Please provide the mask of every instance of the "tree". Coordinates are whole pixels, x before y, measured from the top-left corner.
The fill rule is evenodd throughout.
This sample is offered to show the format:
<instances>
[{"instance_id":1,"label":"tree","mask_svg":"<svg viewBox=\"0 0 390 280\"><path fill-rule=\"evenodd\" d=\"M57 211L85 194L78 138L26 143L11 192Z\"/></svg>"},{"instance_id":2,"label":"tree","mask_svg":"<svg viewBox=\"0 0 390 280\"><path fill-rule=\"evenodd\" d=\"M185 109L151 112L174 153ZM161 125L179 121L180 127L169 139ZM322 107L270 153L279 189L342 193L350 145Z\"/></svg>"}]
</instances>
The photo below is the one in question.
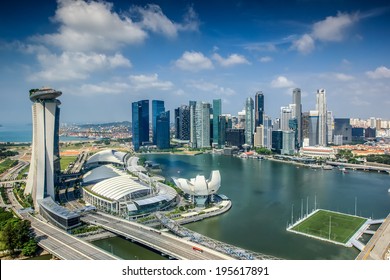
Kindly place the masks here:
<instances>
[{"instance_id":1,"label":"tree","mask_svg":"<svg viewBox=\"0 0 390 280\"><path fill-rule=\"evenodd\" d=\"M256 153L263 155L271 155L272 153L272 151L264 147L259 147L255 148Z\"/></svg>"},{"instance_id":2,"label":"tree","mask_svg":"<svg viewBox=\"0 0 390 280\"><path fill-rule=\"evenodd\" d=\"M34 239L30 239L29 241L25 243L22 249L22 252L24 256L31 256L35 255L36 252L38 248L37 241Z\"/></svg>"},{"instance_id":3,"label":"tree","mask_svg":"<svg viewBox=\"0 0 390 280\"><path fill-rule=\"evenodd\" d=\"M6 249L10 251L12 256L16 249L22 249L26 243L30 241L30 225L31 225L30 221L25 220L21 220L17 218L10 218L2 229L2 239L4 243Z\"/></svg>"}]
</instances>

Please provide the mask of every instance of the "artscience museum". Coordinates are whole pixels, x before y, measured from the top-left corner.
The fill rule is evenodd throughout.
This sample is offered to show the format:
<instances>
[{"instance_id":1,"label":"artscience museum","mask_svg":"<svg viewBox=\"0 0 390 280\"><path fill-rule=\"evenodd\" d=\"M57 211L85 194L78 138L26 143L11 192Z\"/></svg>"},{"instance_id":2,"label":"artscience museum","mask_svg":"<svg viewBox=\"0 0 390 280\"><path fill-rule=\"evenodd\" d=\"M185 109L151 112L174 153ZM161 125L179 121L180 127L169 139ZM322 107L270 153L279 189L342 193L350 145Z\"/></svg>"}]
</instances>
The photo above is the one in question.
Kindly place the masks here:
<instances>
[{"instance_id":1,"label":"artscience museum","mask_svg":"<svg viewBox=\"0 0 390 280\"><path fill-rule=\"evenodd\" d=\"M204 206L210 203L215 201L215 196L221 185L221 178L219 170L212 171L209 179L204 178L206 176L198 175L194 178L189 179L181 178L172 178L176 186L184 192L187 199L194 203L198 206Z\"/></svg>"}]
</instances>

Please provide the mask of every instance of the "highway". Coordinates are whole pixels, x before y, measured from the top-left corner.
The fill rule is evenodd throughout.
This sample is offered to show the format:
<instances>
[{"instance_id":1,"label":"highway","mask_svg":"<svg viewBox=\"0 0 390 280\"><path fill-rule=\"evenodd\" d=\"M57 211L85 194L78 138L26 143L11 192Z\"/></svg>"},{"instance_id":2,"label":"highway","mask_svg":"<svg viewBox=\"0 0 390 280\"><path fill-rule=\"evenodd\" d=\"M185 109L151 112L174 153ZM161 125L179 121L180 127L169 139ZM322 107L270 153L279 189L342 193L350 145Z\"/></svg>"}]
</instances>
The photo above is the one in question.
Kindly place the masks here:
<instances>
[{"instance_id":1,"label":"highway","mask_svg":"<svg viewBox=\"0 0 390 280\"><path fill-rule=\"evenodd\" d=\"M138 242L176 259L187 260L215 260L234 259L231 257L200 245L175 236L165 232L161 232L145 226L101 213L89 213L82 217L81 220L87 223L98 225L109 231ZM193 249L193 247L202 248L203 253Z\"/></svg>"},{"instance_id":2,"label":"highway","mask_svg":"<svg viewBox=\"0 0 390 280\"><path fill-rule=\"evenodd\" d=\"M114 260L119 258L108 253L96 247L73 236L49 224L31 216L30 214L26 213L20 215L25 219L30 220L33 231L36 235L39 246L50 252L58 258L66 260Z\"/></svg>"},{"instance_id":3,"label":"highway","mask_svg":"<svg viewBox=\"0 0 390 280\"><path fill-rule=\"evenodd\" d=\"M385 259L385 255L390 248L390 216L389 214L382 224L375 233L364 248L356 258L358 260L381 260Z\"/></svg>"}]
</instances>

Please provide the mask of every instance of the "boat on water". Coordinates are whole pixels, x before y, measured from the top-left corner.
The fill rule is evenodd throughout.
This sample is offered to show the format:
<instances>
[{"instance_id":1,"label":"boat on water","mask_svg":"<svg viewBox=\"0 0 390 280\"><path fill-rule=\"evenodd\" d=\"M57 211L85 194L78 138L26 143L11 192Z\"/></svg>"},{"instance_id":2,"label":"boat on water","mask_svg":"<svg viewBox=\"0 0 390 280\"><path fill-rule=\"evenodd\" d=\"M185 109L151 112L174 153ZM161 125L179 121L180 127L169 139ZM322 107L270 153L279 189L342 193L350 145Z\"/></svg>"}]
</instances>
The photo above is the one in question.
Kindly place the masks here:
<instances>
[{"instance_id":1,"label":"boat on water","mask_svg":"<svg viewBox=\"0 0 390 280\"><path fill-rule=\"evenodd\" d=\"M389 194L390 192L390 187L388 190Z\"/></svg>"},{"instance_id":2,"label":"boat on water","mask_svg":"<svg viewBox=\"0 0 390 280\"><path fill-rule=\"evenodd\" d=\"M340 171L344 173L348 173L348 172L345 167L341 167L343 168L340 168Z\"/></svg>"},{"instance_id":3,"label":"boat on water","mask_svg":"<svg viewBox=\"0 0 390 280\"><path fill-rule=\"evenodd\" d=\"M322 166L323 170L331 170L334 168L330 165L324 165Z\"/></svg>"}]
</instances>

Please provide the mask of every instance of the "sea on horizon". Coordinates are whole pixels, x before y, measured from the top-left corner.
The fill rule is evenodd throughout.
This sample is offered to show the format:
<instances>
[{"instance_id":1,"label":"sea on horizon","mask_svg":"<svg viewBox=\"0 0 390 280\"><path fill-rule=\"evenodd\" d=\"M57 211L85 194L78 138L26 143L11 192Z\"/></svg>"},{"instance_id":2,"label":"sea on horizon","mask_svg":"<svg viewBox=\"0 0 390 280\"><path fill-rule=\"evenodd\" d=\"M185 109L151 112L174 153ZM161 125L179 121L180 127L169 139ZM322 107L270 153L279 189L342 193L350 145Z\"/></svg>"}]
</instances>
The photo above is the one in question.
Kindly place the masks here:
<instances>
[{"instance_id":1,"label":"sea on horizon","mask_svg":"<svg viewBox=\"0 0 390 280\"><path fill-rule=\"evenodd\" d=\"M1 124L0 129L0 142L5 142L26 143L31 143L32 141L32 125L30 124ZM72 137L64 136L60 136L60 141L77 141L92 140L87 138Z\"/></svg>"}]
</instances>

